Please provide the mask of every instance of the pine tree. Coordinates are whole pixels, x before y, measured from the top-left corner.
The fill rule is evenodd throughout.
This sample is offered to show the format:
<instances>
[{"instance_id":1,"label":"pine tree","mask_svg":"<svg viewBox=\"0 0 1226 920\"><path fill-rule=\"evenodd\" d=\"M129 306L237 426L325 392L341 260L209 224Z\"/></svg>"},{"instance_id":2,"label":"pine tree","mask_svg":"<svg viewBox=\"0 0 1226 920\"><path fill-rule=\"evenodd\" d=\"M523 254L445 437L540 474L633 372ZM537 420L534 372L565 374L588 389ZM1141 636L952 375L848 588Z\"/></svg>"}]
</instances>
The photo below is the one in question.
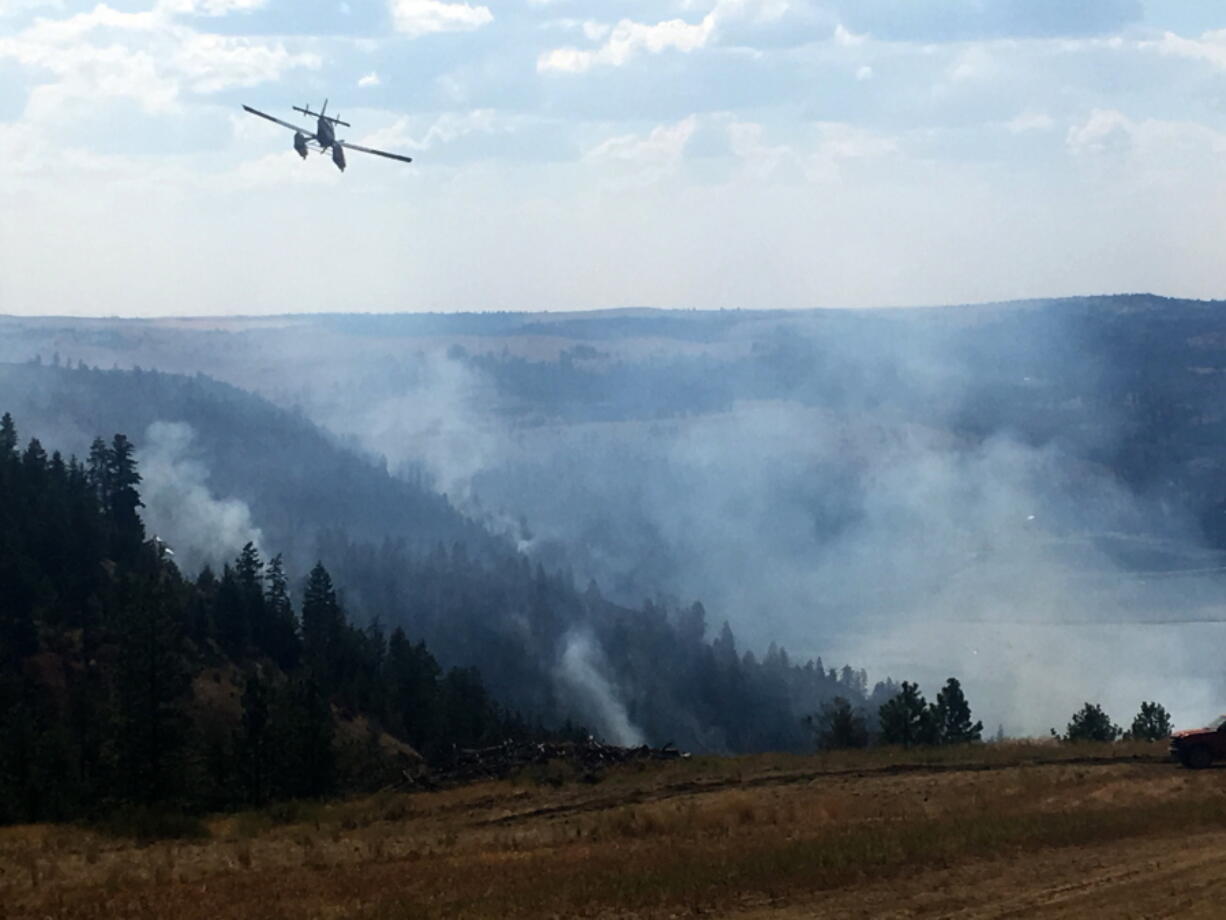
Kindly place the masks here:
<instances>
[{"instance_id":1,"label":"pine tree","mask_svg":"<svg viewBox=\"0 0 1226 920\"><path fill-rule=\"evenodd\" d=\"M103 438L95 438L91 445L88 458L87 471L89 483L94 491L103 515L109 514L109 503L111 495L110 478L110 452Z\"/></svg>"},{"instance_id":2,"label":"pine tree","mask_svg":"<svg viewBox=\"0 0 1226 920\"><path fill-rule=\"evenodd\" d=\"M234 575L236 584L238 609L236 614L242 625L241 633L245 640L240 652L248 652L247 642L260 652L267 653L270 636L265 610L263 574L264 564L256 547L251 541L244 545L234 564Z\"/></svg>"},{"instance_id":3,"label":"pine tree","mask_svg":"<svg viewBox=\"0 0 1226 920\"><path fill-rule=\"evenodd\" d=\"M413 746L424 751L442 734L444 727L438 682L441 672L437 662L422 643L410 643L402 629L397 628L389 638L386 665L389 713L394 729Z\"/></svg>"},{"instance_id":4,"label":"pine tree","mask_svg":"<svg viewBox=\"0 0 1226 920\"><path fill-rule=\"evenodd\" d=\"M1114 741L1120 737L1122 729L1111 721L1100 705L1086 702L1081 710L1073 715L1062 740L1070 742L1097 741Z\"/></svg>"},{"instance_id":5,"label":"pine tree","mask_svg":"<svg viewBox=\"0 0 1226 920\"><path fill-rule=\"evenodd\" d=\"M945 744L958 744L981 741L983 725L981 721L971 722L971 711L959 682L956 678L950 677L947 681L945 687L938 693L936 702L932 705L930 714L936 743Z\"/></svg>"},{"instance_id":6,"label":"pine tree","mask_svg":"<svg viewBox=\"0 0 1226 920\"><path fill-rule=\"evenodd\" d=\"M182 617L175 575L165 568L151 575L128 575L122 588L113 629L121 651L116 666L113 746L117 788L128 799L145 802L164 801L181 791L184 753L187 741L187 719L183 704L191 684L183 657L181 630Z\"/></svg>"},{"instance_id":7,"label":"pine tree","mask_svg":"<svg viewBox=\"0 0 1226 920\"><path fill-rule=\"evenodd\" d=\"M865 747L868 743L868 735L866 722L863 712L856 710L846 698L840 696L829 702L822 705L816 717L809 717L806 721L810 728L815 732L817 748L821 750L833 750Z\"/></svg>"},{"instance_id":8,"label":"pine tree","mask_svg":"<svg viewBox=\"0 0 1226 920\"><path fill-rule=\"evenodd\" d=\"M288 591L288 579L285 573L282 557L279 553L269 563L265 572L266 586L264 600L265 614L267 621L267 652L283 670L291 670L297 667L301 659L301 642L298 623Z\"/></svg>"},{"instance_id":9,"label":"pine tree","mask_svg":"<svg viewBox=\"0 0 1226 920\"><path fill-rule=\"evenodd\" d=\"M5 412L0 419L0 461L15 456L18 444L18 437L14 421L9 413Z\"/></svg>"},{"instance_id":10,"label":"pine tree","mask_svg":"<svg viewBox=\"0 0 1226 920\"><path fill-rule=\"evenodd\" d=\"M241 726L235 747L237 751L246 799L250 804L258 807L266 801L271 788L275 748L270 716L269 691L258 671L254 670L248 674L242 698L242 713Z\"/></svg>"},{"instance_id":11,"label":"pine tree","mask_svg":"<svg viewBox=\"0 0 1226 920\"><path fill-rule=\"evenodd\" d=\"M1127 736L1130 740L1147 741L1159 741L1167 738L1172 734L1173 726L1169 715L1163 706L1156 702L1142 702L1138 714L1135 716Z\"/></svg>"},{"instance_id":12,"label":"pine tree","mask_svg":"<svg viewBox=\"0 0 1226 920\"><path fill-rule=\"evenodd\" d=\"M930 711L916 684L904 681L898 694L881 705L879 712L881 739L884 744L900 744L906 747L919 744L932 743L933 727Z\"/></svg>"},{"instance_id":13,"label":"pine tree","mask_svg":"<svg viewBox=\"0 0 1226 920\"><path fill-rule=\"evenodd\" d=\"M145 531L137 509L143 506L137 488L141 480L134 455L134 445L122 434L116 434L107 455L106 470L106 511L111 530L112 551L116 558L131 562L135 561L145 538Z\"/></svg>"},{"instance_id":14,"label":"pine tree","mask_svg":"<svg viewBox=\"0 0 1226 920\"><path fill-rule=\"evenodd\" d=\"M21 458L22 465L27 487L37 491L42 489L45 485L44 476L47 470L47 464L48 458L46 452L37 438L32 438L29 443Z\"/></svg>"},{"instance_id":15,"label":"pine tree","mask_svg":"<svg viewBox=\"0 0 1226 920\"><path fill-rule=\"evenodd\" d=\"M325 694L330 694L335 687L340 656L344 620L330 575L320 561L311 570L304 593L302 608L302 623L304 659Z\"/></svg>"},{"instance_id":16,"label":"pine tree","mask_svg":"<svg viewBox=\"0 0 1226 920\"><path fill-rule=\"evenodd\" d=\"M319 797L333 792L336 785L336 761L333 746L334 730L331 709L318 683L309 676L293 682L281 698L277 716L274 720L281 734L278 776L281 794L290 797Z\"/></svg>"},{"instance_id":17,"label":"pine tree","mask_svg":"<svg viewBox=\"0 0 1226 920\"><path fill-rule=\"evenodd\" d=\"M246 615L243 592L234 569L227 562L223 566L222 575L218 581L214 606L214 622L217 640L223 649L233 656L241 655L250 642L249 623Z\"/></svg>"}]
</instances>

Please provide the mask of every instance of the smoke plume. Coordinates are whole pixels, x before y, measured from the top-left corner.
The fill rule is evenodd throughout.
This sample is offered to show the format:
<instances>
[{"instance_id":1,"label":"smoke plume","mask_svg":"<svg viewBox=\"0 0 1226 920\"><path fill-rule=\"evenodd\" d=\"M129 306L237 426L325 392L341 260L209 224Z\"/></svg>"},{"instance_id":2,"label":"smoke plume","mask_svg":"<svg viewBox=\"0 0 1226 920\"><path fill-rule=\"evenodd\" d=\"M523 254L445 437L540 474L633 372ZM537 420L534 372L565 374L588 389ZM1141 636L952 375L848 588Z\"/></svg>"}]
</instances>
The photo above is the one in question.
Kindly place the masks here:
<instances>
[{"instance_id":1,"label":"smoke plume","mask_svg":"<svg viewBox=\"0 0 1226 920\"><path fill-rule=\"evenodd\" d=\"M205 564L217 565L232 556L237 548L250 541L260 546L263 534L255 524L248 506L238 499L214 497L209 487L208 468L191 454L195 431L187 423L158 421L149 426L137 455L142 480L141 495L145 506L142 515L150 535L159 537L172 547L179 565L189 574Z\"/></svg>"}]
</instances>

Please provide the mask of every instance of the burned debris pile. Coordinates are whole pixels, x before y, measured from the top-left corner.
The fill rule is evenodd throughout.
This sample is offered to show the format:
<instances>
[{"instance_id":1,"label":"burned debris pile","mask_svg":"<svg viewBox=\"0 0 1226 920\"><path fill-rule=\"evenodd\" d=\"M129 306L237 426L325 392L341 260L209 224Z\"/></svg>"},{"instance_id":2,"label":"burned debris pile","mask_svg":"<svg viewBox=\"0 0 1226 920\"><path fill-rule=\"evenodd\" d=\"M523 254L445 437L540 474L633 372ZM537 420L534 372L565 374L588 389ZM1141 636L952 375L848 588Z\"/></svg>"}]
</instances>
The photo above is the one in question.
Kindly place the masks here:
<instances>
[{"instance_id":1,"label":"burned debris pile","mask_svg":"<svg viewBox=\"0 0 1226 920\"><path fill-rule=\"evenodd\" d=\"M677 749L671 742L657 749L649 746L624 747L606 744L590 738L582 742L509 742L478 749L457 749L449 764L416 774L405 773L405 785L409 787L428 788L494 778L504 778L528 767L559 763L571 766L585 776L591 776L610 766L635 762L688 759L690 754Z\"/></svg>"}]
</instances>

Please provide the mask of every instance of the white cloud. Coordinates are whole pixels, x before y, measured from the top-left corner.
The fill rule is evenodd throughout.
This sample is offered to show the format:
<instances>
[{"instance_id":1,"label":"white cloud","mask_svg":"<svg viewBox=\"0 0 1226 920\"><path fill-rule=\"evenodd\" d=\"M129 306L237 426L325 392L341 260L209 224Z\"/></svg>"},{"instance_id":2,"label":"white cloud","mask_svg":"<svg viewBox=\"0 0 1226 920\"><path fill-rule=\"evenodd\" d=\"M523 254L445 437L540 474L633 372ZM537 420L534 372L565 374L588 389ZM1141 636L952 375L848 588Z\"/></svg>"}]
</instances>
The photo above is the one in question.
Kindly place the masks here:
<instances>
[{"instance_id":1,"label":"white cloud","mask_svg":"<svg viewBox=\"0 0 1226 920\"><path fill-rule=\"evenodd\" d=\"M836 27L834 33L834 39L837 44L846 47L852 47L862 45L866 40L868 36L861 34L855 34L846 28L843 24L839 23Z\"/></svg>"},{"instance_id":2,"label":"white cloud","mask_svg":"<svg viewBox=\"0 0 1226 920\"><path fill-rule=\"evenodd\" d=\"M249 12L265 7L268 0L159 0L156 8L170 13L214 17L227 15L233 12Z\"/></svg>"},{"instance_id":3,"label":"white cloud","mask_svg":"<svg viewBox=\"0 0 1226 920\"><path fill-rule=\"evenodd\" d=\"M696 24L677 18L650 24L623 19L610 29L598 23L585 23L584 32L590 40L596 41L604 37L604 43L596 49L560 48L547 51L538 56L537 71L544 72L584 73L598 66L620 67L642 52L657 54L670 50L688 53L705 47L712 42L721 27L734 21L775 22L792 9L789 0L717 0L715 6Z\"/></svg>"},{"instance_id":4,"label":"white cloud","mask_svg":"<svg viewBox=\"0 0 1226 920\"><path fill-rule=\"evenodd\" d=\"M950 79L955 82L962 82L982 79L992 74L997 66L995 59L987 47L977 44L968 47L958 56L950 67L948 73Z\"/></svg>"},{"instance_id":5,"label":"white cloud","mask_svg":"<svg viewBox=\"0 0 1226 920\"><path fill-rule=\"evenodd\" d=\"M205 184L220 190L247 190L285 185L335 185L341 180L341 173L327 164L314 162L314 158L303 161L287 147L284 152L267 154L241 163L235 168L209 179Z\"/></svg>"},{"instance_id":6,"label":"white cloud","mask_svg":"<svg viewBox=\"0 0 1226 920\"><path fill-rule=\"evenodd\" d=\"M493 21L493 15L488 7L459 2L443 2L439 0L391 0L390 8L394 27L398 32L414 37L434 33L452 31L470 31L481 27Z\"/></svg>"},{"instance_id":7,"label":"white cloud","mask_svg":"<svg viewBox=\"0 0 1226 920\"><path fill-rule=\"evenodd\" d=\"M1200 123L1153 119L1135 119L1115 109L1094 109L1083 123L1070 127L1066 137L1066 146L1075 156L1129 155L1135 162L1136 167L1150 177L1160 177L1165 182L1178 180L1182 169L1220 166L1221 157L1226 154L1226 135Z\"/></svg>"},{"instance_id":8,"label":"white cloud","mask_svg":"<svg viewBox=\"0 0 1226 920\"><path fill-rule=\"evenodd\" d=\"M585 153L584 159L590 163L607 167L614 166L627 171L636 182L652 182L676 171L684 158L685 151L698 126L698 116L692 115L676 123L656 126L646 137L630 134L611 137Z\"/></svg>"},{"instance_id":9,"label":"white cloud","mask_svg":"<svg viewBox=\"0 0 1226 920\"><path fill-rule=\"evenodd\" d=\"M1156 49L1159 53L1187 58L1202 60L1207 62L1217 69L1226 69L1226 29L1204 33L1199 39L1186 38L1167 31L1159 41L1142 43L1143 47Z\"/></svg>"},{"instance_id":10,"label":"white cloud","mask_svg":"<svg viewBox=\"0 0 1226 920\"><path fill-rule=\"evenodd\" d=\"M359 78L357 85L362 88L379 86L382 82L377 72L373 71Z\"/></svg>"},{"instance_id":11,"label":"white cloud","mask_svg":"<svg viewBox=\"0 0 1226 920\"><path fill-rule=\"evenodd\" d=\"M1073 154L1081 156L1123 152L1131 147L1136 125L1120 111L1112 110L1094 109L1083 124L1070 126L1066 138L1066 145Z\"/></svg>"},{"instance_id":12,"label":"white cloud","mask_svg":"<svg viewBox=\"0 0 1226 920\"><path fill-rule=\"evenodd\" d=\"M843 164L853 161L879 159L894 156L901 152L898 139L847 123L824 122L817 125L818 138L815 147L805 160L805 172L808 179L814 182L830 182L840 179Z\"/></svg>"},{"instance_id":13,"label":"white cloud","mask_svg":"<svg viewBox=\"0 0 1226 920\"><path fill-rule=\"evenodd\" d=\"M763 142L764 130L761 124L746 122L735 122L727 126L729 142L733 154L743 161L747 172L756 178L765 179L773 176L784 166L794 167L798 165L799 159L791 147L784 145L770 146Z\"/></svg>"},{"instance_id":14,"label":"white cloud","mask_svg":"<svg viewBox=\"0 0 1226 920\"><path fill-rule=\"evenodd\" d=\"M862 65L856 72L856 80L862 82L873 79L874 73L872 66L867 65Z\"/></svg>"},{"instance_id":15,"label":"white cloud","mask_svg":"<svg viewBox=\"0 0 1226 920\"><path fill-rule=\"evenodd\" d=\"M713 33L715 24L713 16L709 14L699 23L691 24L677 18L650 25L624 20L620 21L611 30L604 44L596 50L583 50L575 48L560 48L545 52L538 60L537 69L542 72L554 71L583 73L597 66L621 66L641 51L657 54L670 49L689 52L706 45Z\"/></svg>"},{"instance_id":16,"label":"white cloud","mask_svg":"<svg viewBox=\"0 0 1226 920\"><path fill-rule=\"evenodd\" d=\"M11 37L0 37L0 60L9 59L29 69L51 73L58 79L37 84L30 92L25 115L41 120L54 120L74 100L96 101L100 98L131 98L149 112L164 112L176 108L183 92L206 94L278 79L284 72L296 68L318 68L322 62L317 54L290 52L282 42L198 32L173 20L164 8L129 14L101 4L91 11L60 19L40 19Z\"/></svg>"},{"instance_id":17,"label":"white cloud","mask_svg":"<svg viewBox=\"0 0 1226 920\"><path fill-rule=\"evenodd\" d=\"M49 7L62 8L64 0L0 0L0 18L12 16L32 10Z\"/></svg>"},{"instance_id":18,"label":"white cloud","mask_svg":"<svg viewBox=\"0 0 1226 920\"><path fill-rule=\"evenodd\" d=\"M503 115L491 109L476 109L466 112L446 112L439 115L423 130L416 134L412 132L412 119L403 117L397 119L388 126L365 135L359 143L381 149L425 151L445 145L466 136L481 135L509 134L518 129L525 121L524 117Z\"/></svg>"},{"instance_id":19,"label":"white cloud","mask_svg":"<svg viewBox=\"0 0 1226 920\"><path fill-rule=\"evenodd\" d=\"M199 93L211 93L234 87L248 86L277 80L284 72L295 67L318 68L321 62L316 54L292 54L281 43L269 43L247 38L206 34L196 34L183 38L171 62L171 69L186 78L192 90Z\"/></svg>"},{"instance_id":20,"label":"white cloud","mask_svg":"<svg viewBox=\"0 0 1226 920\"><path fill-rule=\"evenodd\" d=\"M1018 135L1033 132L1043 132L1048 131L1055 127L1055 123L1051 116L1046 113L1027 110L1020 113L1004 125L1011 134Z\"/></svg>"},{"instance_id":21,"label":"white cloud","mask_svg":"<svg viewBox=\"0 0 1226 920\"><path fill-rule=\"evenodd\" d=\"M602 23L594 21L585 21L582 25L582 29L586 38L591 41L602 41L612 30L612 26L606 23Z\"/></svg>"}]
</instances>

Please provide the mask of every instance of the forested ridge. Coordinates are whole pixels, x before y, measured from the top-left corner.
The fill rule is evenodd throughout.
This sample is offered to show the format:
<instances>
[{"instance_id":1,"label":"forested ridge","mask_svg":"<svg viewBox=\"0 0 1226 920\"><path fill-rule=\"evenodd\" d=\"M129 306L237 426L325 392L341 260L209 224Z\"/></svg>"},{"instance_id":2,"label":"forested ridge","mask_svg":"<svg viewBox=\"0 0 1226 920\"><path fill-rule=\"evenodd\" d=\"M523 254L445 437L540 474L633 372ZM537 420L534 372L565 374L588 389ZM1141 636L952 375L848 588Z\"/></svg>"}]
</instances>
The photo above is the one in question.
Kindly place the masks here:
<instances>
[{"instance_id":1,"label":"forested ridge","mask_svg":"<svg viewBox=\"0 0 1226 920\"><path fill-rule=\"evenodd\" d=\"M474 668L443 670L423 643L373 625L360 630L349 621L323 563L312 569L296 606L280 556L265 562L250 543L218 574L207 568L192 581L177 569L170 547L146 535L140 516L139 474L129 439L95 440L86 461L49 454L35 438L21 449L13 418L6 414L0 426L0 689L0 822L61 819L103 814L123 805L170 806L191 810L224 808L288 797L317 796L378 785L419 756L404 740L431 759L446 759L454 748L540 733L493 703Z\"/></svg>"},{"instance_id":2,"label":"forested ridge","mask_svg":"<svg viewBox=\"0 0 1226 920\"><path fill-rule=\"evenodd\" d=\"M443 765L461 748L519 738L579 737L581 722L619 742L672 741L707 750L803 749L813 740L801 718L826 699L881 702L894 691L889 681L869 692L865 672L790 661L786 651L773 646L763 658L739 650L727 624L709 641L703 607L657 600L633 610L604 600L595 584L580 592L569 573L550 573L510 550L471 556L463 543L416 553L406 541L360 542L335 529L320 536L319 547L338 577L316 562L297 592L281 555L265 560L250 542L218 571L180 572L172 547L144 530L135 446L124 434L93 442L86 461L47 452L36 438L23 445L8 413L0 426L0 696L0 821L60 819L97 814L128 804L214 809L379 786L419 756Z\"/></svg>"},{"instance_id":3,"label":"forested ridge","mask_svg":"<svg viewBox=\"0 0 1226 920\"><path fill-rule=\"evenodd\" d=\"M222 495L245 501L266 537L291 563L306 568L315 560L315 532L324 525L342 528L353 536L375 539L395 533L426 549L435 541L463 541L476 549L492 538L485 530L459 513L446 497L421 485L394 476L381 464L321 430L300 413L276 407L260 397L202 374L179 374L139 369L120 371L57 363L0 364L0 391L6 409L64 449L84 452L97 431L123 431L139 448L146 440L150 425L159 421L186 422L196 436L193 454L208 470L209 485Z\"/></svg>"}]
</instances>

